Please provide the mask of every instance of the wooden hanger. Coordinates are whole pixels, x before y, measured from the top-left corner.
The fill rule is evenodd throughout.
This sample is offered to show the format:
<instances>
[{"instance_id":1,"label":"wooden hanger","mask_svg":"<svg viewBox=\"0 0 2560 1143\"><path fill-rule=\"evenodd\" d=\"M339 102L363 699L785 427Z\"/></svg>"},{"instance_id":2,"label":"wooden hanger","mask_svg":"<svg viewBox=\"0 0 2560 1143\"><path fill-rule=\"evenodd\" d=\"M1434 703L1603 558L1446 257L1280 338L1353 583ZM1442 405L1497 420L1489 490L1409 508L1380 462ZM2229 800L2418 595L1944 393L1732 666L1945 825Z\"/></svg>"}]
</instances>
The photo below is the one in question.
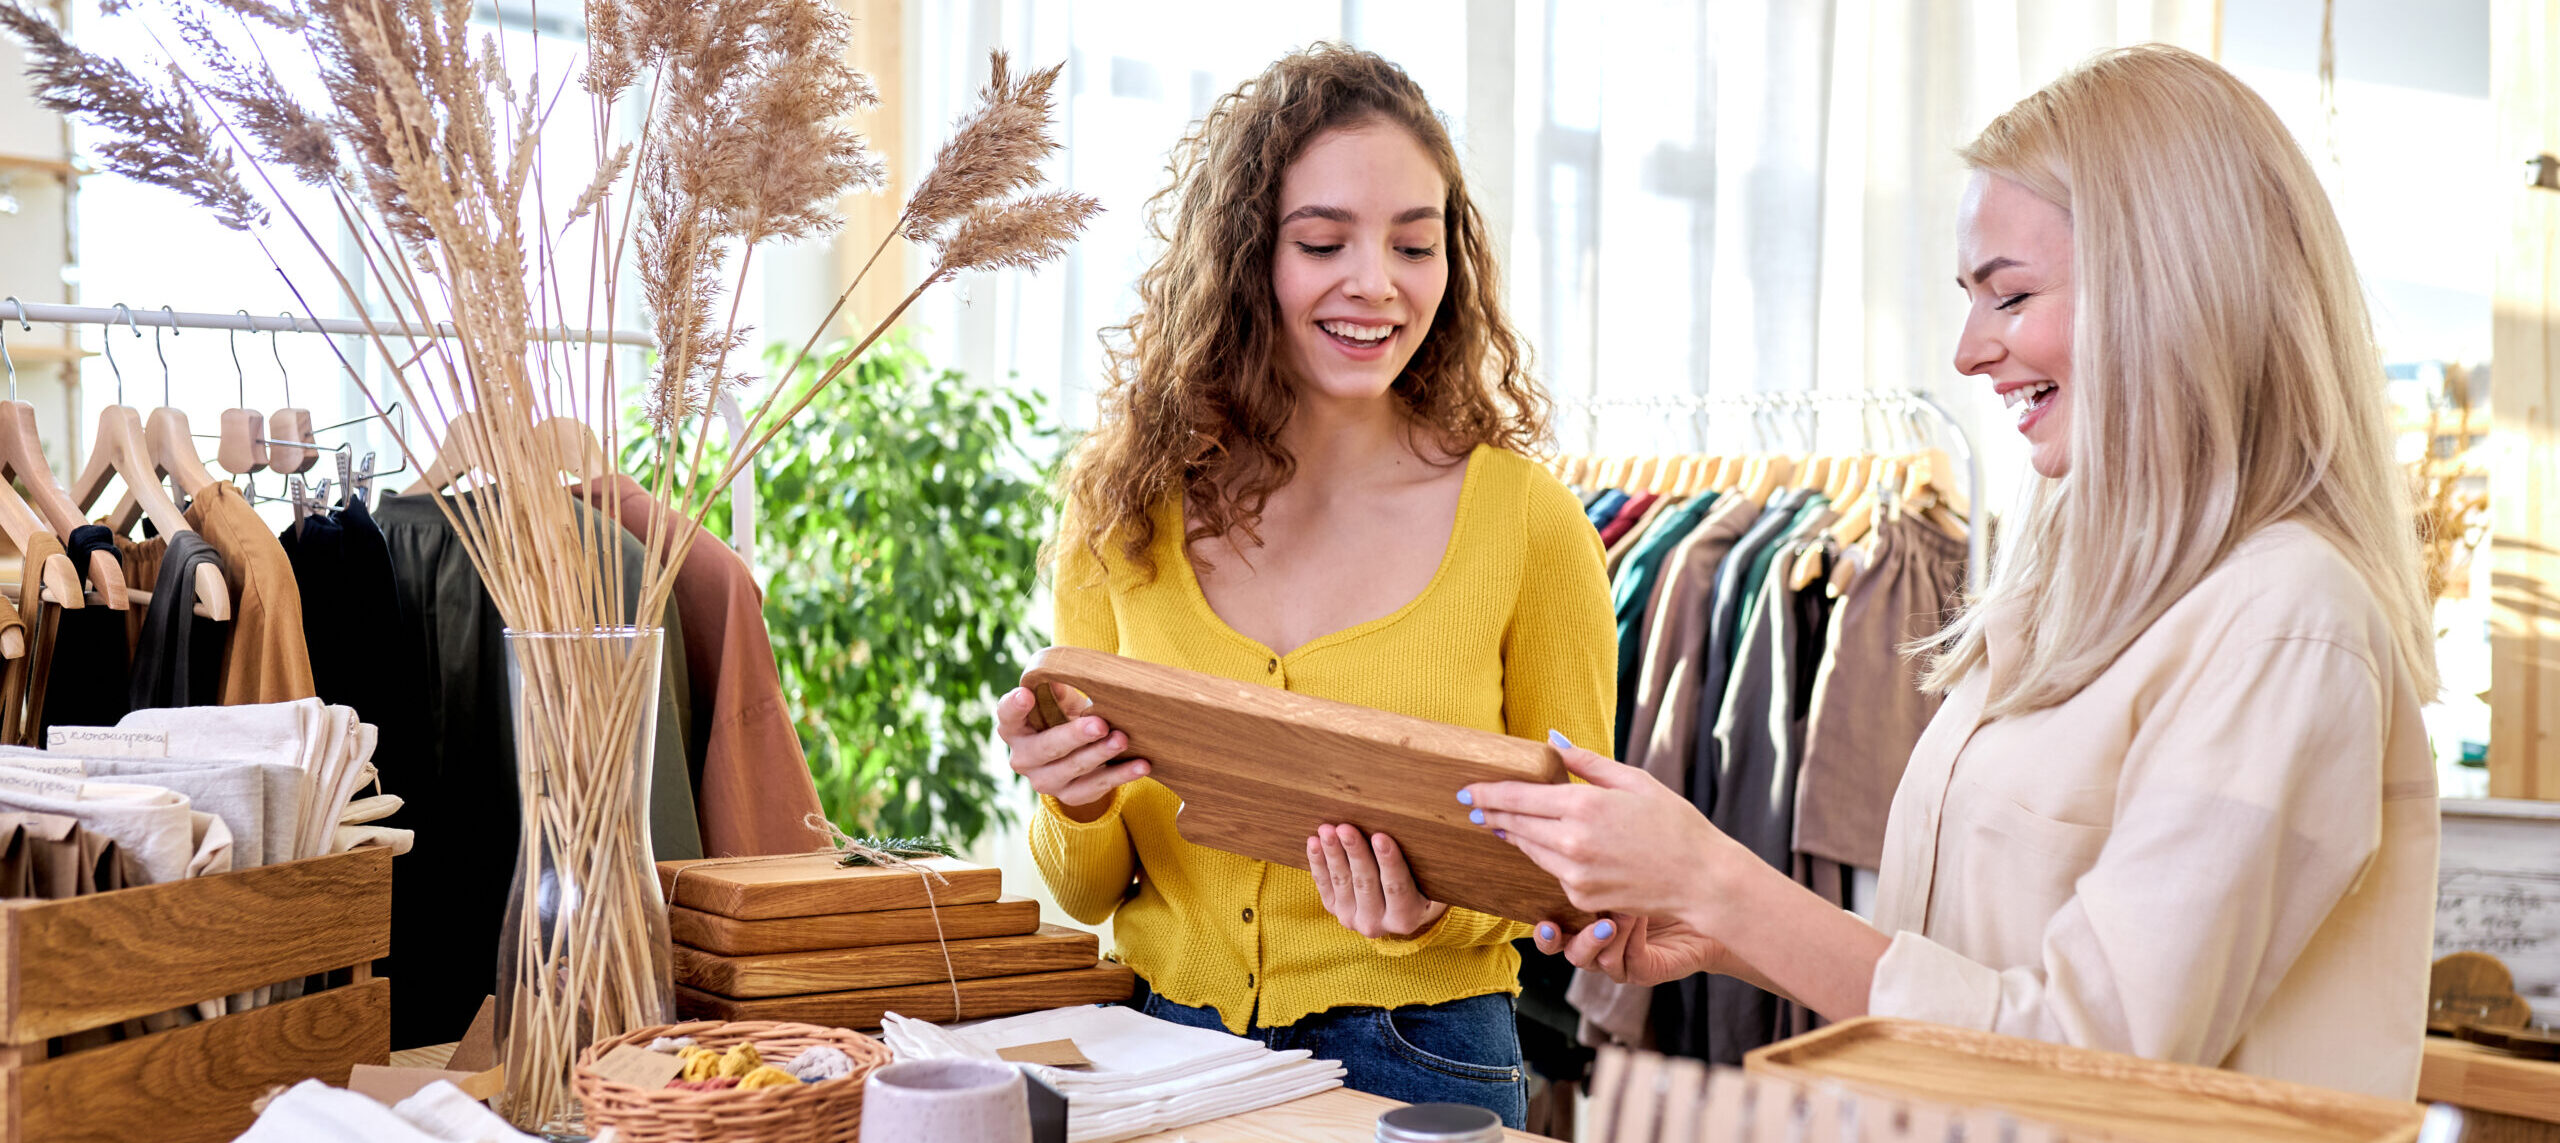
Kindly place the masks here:
<instances>
[{"instance_id":1,"label":"wooden hanger","mask_svg":"<svg viewBox=\"0 0 2560 1143\"><path fill-rule=\"evenodd\" d=\"M534 429L537 446L543 448L561 464L562 475L581 485L593 483L613 474L615 469L594 428L571 416L559 415L540 421Z\"/></svg>"},{"instance_id":2,"label":"wooden hanger","mask_svg":"<svg viewBox=\"0 0 2560 1143\"><path fill-rule=\"evenodd\" d=\"M421 473L420 477L404 491L404 495L418 495L434 493L451 486L465 476L482 469L489 454L478 409L467 409L458 413L448 422L436 455Z\"/></svg>"},{"instance_id":3,"label":"wooden hanger","mask_svg":"<svg viewBox=\"0 0 2560 1143\"><path fill-rule=\"evenodd\" d=\"M54 478L35 427L36 415L31 403L14 400L0 401L0 487L14 480L24 482L27 500L49 525L55 536L64 537L87 522ZM89 557L90 583L94 584L104 606L121 612L132 606L117 552L97 549ZM45 595L53 594L53 583L40 577ZM64 603L68 607L82 606L75 603Z\"/></svg>"},{"instance_id":4,"label":"wooden hanger","mask_svg":"<svg viewBox=\"0 0 2560 1143\"><path fill-rule=\"evenodd\" d=\"M120 403L100 410L95 444L84 468L70 490L71 500L77 511L86 512L100 500L110 478L123 477L129 496L108 526L119 532L128 531L138 519L146 515L163 535L194 531L159 483L159 478L145 449L142 419L137 411ZM221 622L232 618L231 595L220 568L208 563L196 566L197 604L193 614ZM121 395L121 376L112 356L112 327L110 323L107 356ZM115 307L125 313L127 324L140 336L124 306Z\"/></svg>"},{"instance_id":5,"label":"wooden hanger","mask_svg":"<svg viewBox=\"0 0 2560 1143\"><path fill-rule=\"evenodd\" d=\"M237 394L238 406L224 411L220 418L220 442L217 452L217 462L227 471L237 476L250 475L265 468L270 459L265 430L266 419L255 409L247 407L245 373L237 355L236 330L229 332L229 346L239 384ZM252 317L246 308L235 311L245 319Z\"/></svg>"}]
</instances>

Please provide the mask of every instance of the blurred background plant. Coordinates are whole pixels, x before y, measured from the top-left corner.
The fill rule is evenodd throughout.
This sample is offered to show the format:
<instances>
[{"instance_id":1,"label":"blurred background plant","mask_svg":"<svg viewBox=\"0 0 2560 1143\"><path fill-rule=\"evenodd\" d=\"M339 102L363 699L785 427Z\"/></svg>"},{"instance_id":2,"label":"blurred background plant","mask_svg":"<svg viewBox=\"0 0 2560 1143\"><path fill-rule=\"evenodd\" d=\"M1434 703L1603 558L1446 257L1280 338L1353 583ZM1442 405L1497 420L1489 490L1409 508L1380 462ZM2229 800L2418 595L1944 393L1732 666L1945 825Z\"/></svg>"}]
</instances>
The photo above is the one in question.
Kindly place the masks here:
<instances>
[{"instance_id":1,"label":"blurred background plant","mask_svg":"<svg viewBox=\"0 0 2560 1143\"><path fill-rule=\"evenodd\" d=\"M1048 480L1061 453L1039 392L989 386L930 364L904 331L885 336L803 415L788 422L754 467L758 522L754 561L785 693L826 814L856 835L934 837L964 846L1014 818L1012 791L985 759L994 698L1016 685L1023 663L1047 638L1032 616L1040 546L1054 526ZM853 347L843 342L812 354L785 388L805 387ZM708 514L707 527L728 540L732 489ZM792 351L778 344L766 352L768 370L782 369ZM624 466L646 484L645 456L632 455Z\"/></svg>"}]
</instances>

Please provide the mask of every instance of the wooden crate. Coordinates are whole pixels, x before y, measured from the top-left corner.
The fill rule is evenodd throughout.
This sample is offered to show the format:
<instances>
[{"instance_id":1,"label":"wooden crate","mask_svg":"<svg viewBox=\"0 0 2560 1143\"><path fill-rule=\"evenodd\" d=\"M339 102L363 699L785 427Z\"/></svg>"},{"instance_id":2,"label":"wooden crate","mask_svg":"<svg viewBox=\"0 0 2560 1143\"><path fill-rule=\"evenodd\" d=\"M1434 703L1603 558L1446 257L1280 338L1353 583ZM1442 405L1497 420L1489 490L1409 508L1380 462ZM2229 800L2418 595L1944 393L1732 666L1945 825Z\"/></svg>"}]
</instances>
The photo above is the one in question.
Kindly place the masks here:
<instances>
[{"instance_id":1,"label":"wooden crate","mask_svg":"<svg viewBox=\"0 0 2560 1143\"><path fill-rule=\"evenodd\" d=\"M251 1103L272 1087L314 1078L342 1085L354 1064L388 1062L390 982L370 976L370 962L389 951L391 859L389 850L375 848L61 901L0 901L0 1142L150 1140L178 1143L232 1140L256 1118ZM47 1059L48 1040L304 977L341 971L348 983L251 1010Z\"/></svg>"},{"instance_id":2,"label":"wooden crate","mask_svg":"<svg viewBox=\"0 0 2560 1143\"><path fill-rule=\"evenodd\" d=\"M2067 1143L2406 1143L2415 1139L2425 1110L2420 1105L2266 1079L2219 1069L2172 1063L1907 1020L1869 1017L1844 1022L1748 1053L1745 1066L1750 1072L1931 1100L1960 1107L1996 1109L2057 1128Z\"/></svg>"}]
</instances>

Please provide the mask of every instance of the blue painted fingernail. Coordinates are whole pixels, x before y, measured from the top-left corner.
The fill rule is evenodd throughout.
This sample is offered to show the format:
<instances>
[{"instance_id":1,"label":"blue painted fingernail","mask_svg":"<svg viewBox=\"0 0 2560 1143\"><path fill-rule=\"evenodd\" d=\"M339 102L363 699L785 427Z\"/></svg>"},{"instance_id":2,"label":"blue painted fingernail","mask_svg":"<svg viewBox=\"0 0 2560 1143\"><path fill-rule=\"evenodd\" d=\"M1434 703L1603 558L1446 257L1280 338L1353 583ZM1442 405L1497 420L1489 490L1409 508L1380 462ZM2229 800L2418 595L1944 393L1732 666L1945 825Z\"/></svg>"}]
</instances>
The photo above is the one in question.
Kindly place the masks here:
<instances>
[{"instance_id":1,"label":"blue painted fingernail","mask_svg":"<svg viewBox=\"0 0 2560 1143\"><path fill-rule=\"evenodd\" d=\"M1552 924L1542 923L1536 927L1539 940L1552 941L1556 939L1556 929Z\"/></svg>"},{"instance_id":2,"label":"blue painted fingernail","mask_svg":"<svg viewBox=\"0 0 2560 1143\"><path fill-rule=\"evenodd\" d=\"M1495 837L1499 840L1507 840L1507 831L1498 828L1493 831Z\"/></svg>"},{"instance_id":3,"label":"blue painted fingernail","mask_svg":"<svg viewBox=\"0 0 2560 1143\"><path fill-rule=\"evenodd\" d=\"M1456 799L1460 804L1472 806L1474 803L1472 792L1468 790L1462 789L1456 793Z\"/></svg>"},{"instance_id":4,"label":"blue painted fingernail","mask_svg":"<svg viewBox=\"0 0 2560 1143\"><path fill-rule=\"evenodd\" d=\"M1559 731L1551 729L1548 740L1551 745L1561 750L1575 749L1573 743Z\"/></svg>"},{"instance_id":5,"label":"blue painted fingernail","mask_svg":"<svg viewBox=\"0 0 2560 1143\"><path fill-rule=\"evenodd\" d=\"M1598 922L1593 928L1594 937L1604 941L1611 938L1615 931L1613 923L1605 919Z\"/></svg>"},{"instance_id":6,"label":"blue painted fingernail","mask_svg":"<svg viewBox=\"0 0 2560 1143\"><path fill-rule=\"evenodd\" d=\"M1480 825L1485 824L1486 819L1483 811L1479 809L1470 811L1469 819L1472 823Z\"/></svg>"}]
</instances>

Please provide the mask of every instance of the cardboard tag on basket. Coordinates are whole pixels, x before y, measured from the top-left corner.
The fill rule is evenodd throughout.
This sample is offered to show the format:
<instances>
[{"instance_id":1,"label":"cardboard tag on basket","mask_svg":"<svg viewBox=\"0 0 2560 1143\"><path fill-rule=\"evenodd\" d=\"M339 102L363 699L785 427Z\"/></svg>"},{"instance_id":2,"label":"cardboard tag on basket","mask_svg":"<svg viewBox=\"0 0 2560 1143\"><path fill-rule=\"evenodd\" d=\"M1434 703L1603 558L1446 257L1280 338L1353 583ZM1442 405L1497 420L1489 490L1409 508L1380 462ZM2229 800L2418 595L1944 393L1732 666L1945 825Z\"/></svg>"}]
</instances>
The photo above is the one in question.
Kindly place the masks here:
<instances>
[{"instance_id":1,"label":"cardboard tag on basket","mask_svg":"<svg viewBox=\"0 0 2560 1143\"><path fill-rule=\"evenodd\" d=\"M1095 1065L1075 1045L1071 1039L1059 1039L1037 1043L997 1048L997 1054L1003 1061L1066 1068L1090 1068Z\"/></svg>"},{"instance_id":2,"label":"cardboard tag on basket","mask_svg":"<svg viewBox=\"0 0 2560 1143\"><path fill-rule=\"evenodd\" d=\"M595 1067L597 1074L606 1080L651 1090L663 1088L682 1072L685 1061L675 1054L652 1051L627 1044L613 1049L598 1061Z\"/></svg>"}]
</instances>

